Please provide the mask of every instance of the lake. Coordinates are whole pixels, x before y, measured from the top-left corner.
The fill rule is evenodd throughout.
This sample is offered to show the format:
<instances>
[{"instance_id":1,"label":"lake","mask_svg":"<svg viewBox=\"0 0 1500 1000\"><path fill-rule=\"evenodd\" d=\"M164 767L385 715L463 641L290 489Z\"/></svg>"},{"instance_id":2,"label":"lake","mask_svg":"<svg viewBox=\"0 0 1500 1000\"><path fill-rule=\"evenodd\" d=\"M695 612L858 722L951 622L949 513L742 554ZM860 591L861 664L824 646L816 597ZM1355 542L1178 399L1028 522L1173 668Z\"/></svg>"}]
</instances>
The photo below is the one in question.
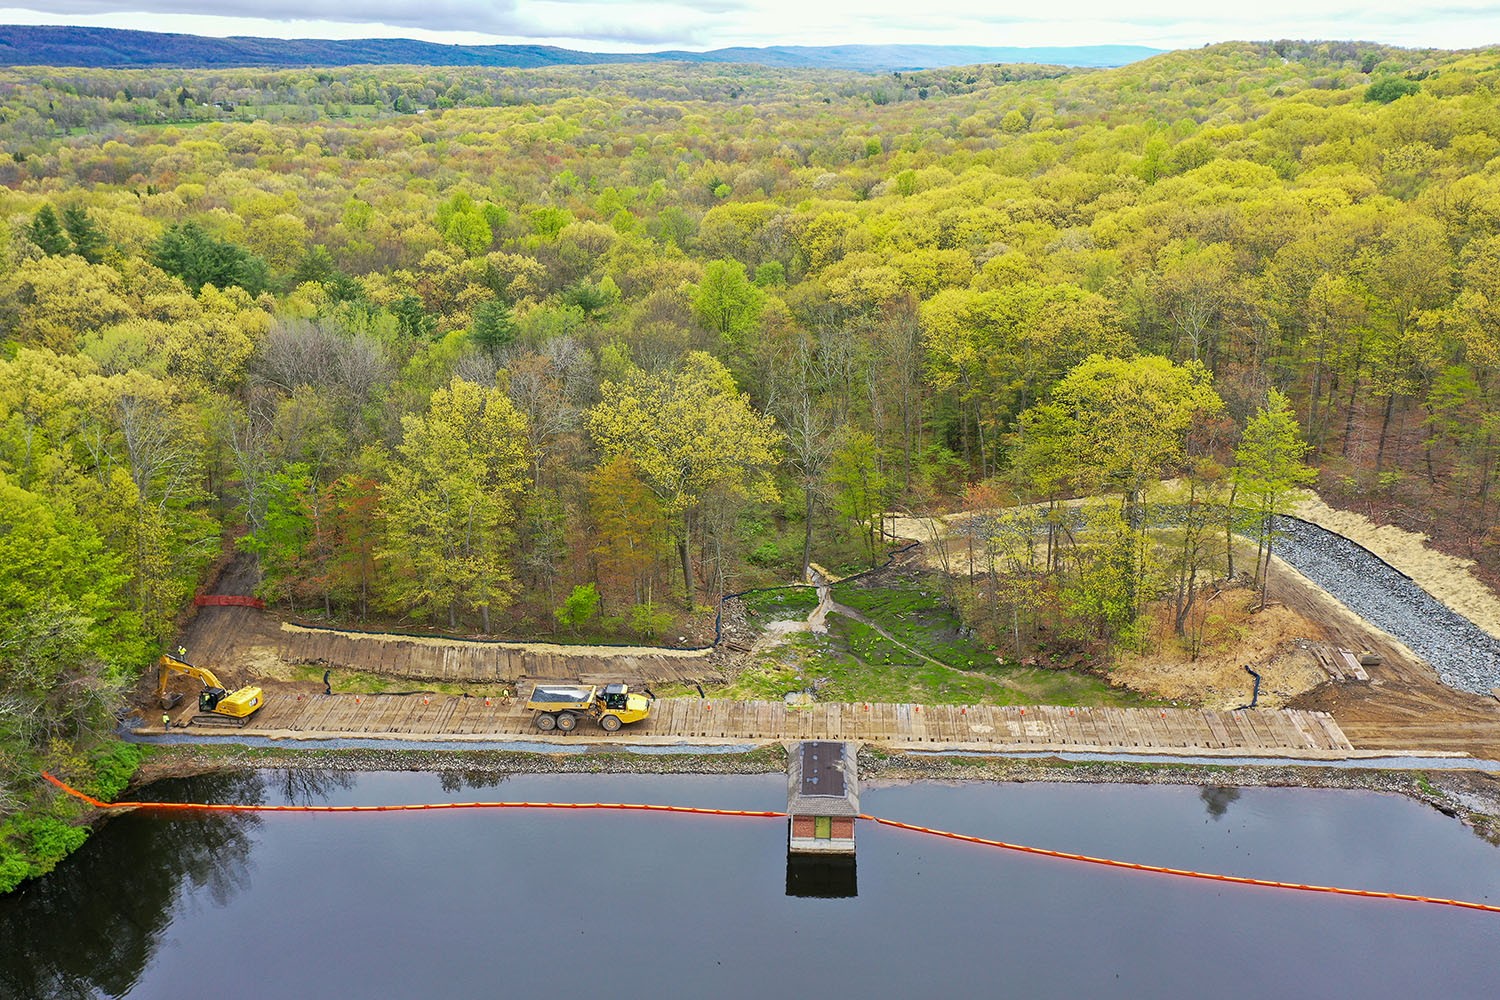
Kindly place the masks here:
<instances>
[{"instance_id":1,"label":"lake","mask_svg":"<svg viewBox=\"0 0 1500 1000\"><path fill-rule=\"evenodd\" d=\"M856 896L814 899L787 895L785 820L606 812L487 810L366 814L124 815L110 821L52 875L0 900L0 997L501 997L521 992L632 997L980 996L1039 997L1494 996L1500 913L1209 883L1035 857L860 823ZM862 809L893 819L1046 848L1261 878L1500 902L1500 851L1453 820L1405 798L1374 793L1299 789L927 782L863 786ZM142 795L164 800L361 804L480 800L631 801L741 809L784 809L784 776L584 775L466 776L452 773L247 771L160 782Z\"/></svg>"}]
</instances>

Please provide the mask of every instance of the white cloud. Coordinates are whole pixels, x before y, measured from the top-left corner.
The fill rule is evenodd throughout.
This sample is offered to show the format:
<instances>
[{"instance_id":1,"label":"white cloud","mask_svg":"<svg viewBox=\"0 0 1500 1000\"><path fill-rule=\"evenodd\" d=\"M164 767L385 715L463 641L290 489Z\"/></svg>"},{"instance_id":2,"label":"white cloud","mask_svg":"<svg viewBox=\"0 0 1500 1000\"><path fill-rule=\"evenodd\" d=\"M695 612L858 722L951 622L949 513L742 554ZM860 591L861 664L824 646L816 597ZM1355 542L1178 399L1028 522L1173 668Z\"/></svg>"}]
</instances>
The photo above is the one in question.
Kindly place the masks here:
<instances>
[{"instance_id":1,"label":"white cloud","mask_svg":"<svg viewBox=\"0 0 1500 1000\"><path fill-rule=\"evenodd\" d=\"M536 42L597 49L710 48L738 45L872 43L1004 45L1061 45L1129 43L1182 48L1231 39L1320 38L1357 39L1415 46L1470 47L1500 42L1500 4L1478 0L1421 1L1373 0L1356 5L1349 0L1264 0L1252 6L1214 7L1197 0L1058 0L1045 6L1008 0L940 0L924 5L905 0L425 0L226 0L210 4L188 0L40 0L34 9L0 10L0 19L12 23L80 24L221 35L242 34L282 37L409 37L456 43Z\"/></svg>"}]
</instances>

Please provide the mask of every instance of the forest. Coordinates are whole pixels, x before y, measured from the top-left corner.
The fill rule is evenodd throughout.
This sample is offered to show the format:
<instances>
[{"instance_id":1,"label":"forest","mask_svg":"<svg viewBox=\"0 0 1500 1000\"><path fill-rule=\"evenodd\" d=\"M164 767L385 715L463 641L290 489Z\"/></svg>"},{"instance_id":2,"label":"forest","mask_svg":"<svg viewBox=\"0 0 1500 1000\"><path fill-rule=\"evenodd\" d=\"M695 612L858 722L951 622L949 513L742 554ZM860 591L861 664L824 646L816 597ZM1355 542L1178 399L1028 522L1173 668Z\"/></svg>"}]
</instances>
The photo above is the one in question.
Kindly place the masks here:
<instances>
[{"instance_id":1,"label":"forest","mask_svg":"<svg viewBox=\"0 0 1500 1000\"><path fill-rule=\"evenodd\" d=\"M234 556L258 560L260 595L287 616L492 635L648 641L701 634L721 594L801 578L808 560L852 570L884 558L883 516L985 508L979 573L948 583L948 597L979 635L1016 659L1041 639L1097 651L1149 642L1145 620L1167 614L1176 642L1203 640L1196 594L1238 572L1259 579L1265 549L1237 568L1229 530L1256 531L1302 482L1379 519L1422 531L1500 580L1495 501L1500 330L1500 50L1414 51L1351 43L1222 44L1106 70L997 65L883 75L694 64L508 69L390 67L302 70L0 69L0 818L0 887L43 869L82 831L24 810L43 762L103 795L124 785L139 751L108 741L120 695L149 666L209 572Z\"/></svg>"}]
</instances>

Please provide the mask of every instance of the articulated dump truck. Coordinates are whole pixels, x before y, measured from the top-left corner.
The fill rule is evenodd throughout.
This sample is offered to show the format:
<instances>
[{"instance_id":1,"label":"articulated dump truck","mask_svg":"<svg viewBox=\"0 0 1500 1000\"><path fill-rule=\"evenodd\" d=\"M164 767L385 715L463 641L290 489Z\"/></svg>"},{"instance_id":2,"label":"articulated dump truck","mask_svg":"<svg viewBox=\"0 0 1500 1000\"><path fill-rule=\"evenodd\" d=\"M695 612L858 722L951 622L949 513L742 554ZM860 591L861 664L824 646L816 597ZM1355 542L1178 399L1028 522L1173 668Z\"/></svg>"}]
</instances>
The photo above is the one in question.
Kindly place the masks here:
<instances>
[{"instance_id":1,"label":"articulated dump truck","mask_svg":"<svg viewBox=\"0 0 1500 1000\"><path fill-rule=\"evenodd\" d=\"M652 702L647 696L630 692L626 684L609 684L601 688L594 686L537 686L525 706L536 713L534 721L537 729L546 732L557 730L569 733L576 728L580 716L595 719L603 730L611 733L619 731L624 724L636 722L648 717Z\"/></svg>"}]
</instances>

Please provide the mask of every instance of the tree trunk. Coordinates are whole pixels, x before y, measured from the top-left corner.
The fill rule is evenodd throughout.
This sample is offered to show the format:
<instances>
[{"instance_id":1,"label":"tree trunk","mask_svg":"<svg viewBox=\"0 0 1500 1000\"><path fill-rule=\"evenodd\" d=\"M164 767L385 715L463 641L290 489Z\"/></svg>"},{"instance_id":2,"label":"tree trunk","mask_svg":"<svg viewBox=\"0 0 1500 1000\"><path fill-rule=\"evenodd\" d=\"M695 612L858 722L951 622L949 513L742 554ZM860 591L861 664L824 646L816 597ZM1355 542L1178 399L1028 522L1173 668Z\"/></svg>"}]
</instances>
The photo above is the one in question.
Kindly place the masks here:
<instances>
[{"instance_id":1,"label":"tree trunk","mask_svg":"<svg viewBox=\"0 0 1500 1000\"><path fill-rule=\"evenodd\" d=\"M1394 408L1395 395L1393 391L1388 397L1384 412L1378 444L1375 468L1377 475L1381 472L1383 464L1383 457L1386 445L1388 432Z\"/></svg>"},{"instance_id":2,"label":"tree trunk","mask_svg":"<svg viewBox=\"0 0 1500 1000\"><path fill-rule=\"evenodd\" d=\"M689 515L685 512L683 518L681 535L679 541L679 552L684 581L686 606L690 609L693 607L694 589L692 577L690 543L691 528Z\"/></svg>"},{"instance_id":3,"label":"tree trunk","mask_svg":"<svg viewBox=\"0 0 1500 1000\"><path fill-rule=\"evenodd\" d=\"M1350 394L1341 451L1341 457L1348 457L1350 439L1352 435L1352 428L1355 417L1355 411L1357 394L1360 387L1360 381L1357 375L1353 381Z\"/></svg>"},{"instance_id":4,"label":"tree trunk","mask_svg":"<svg viewBox=\"0 0 1500 1000\"><path fill-rule=\"evenodd\" d=\"M1232 486L1226 507L1225 524L1226 564L1226 578L1232 581L1234 577L1233 541L1234 503L1237 492L1237 486Z\"/></svg>"},{"instance_id":5,"label":"tree trunk","mask_svg":"<svg viewBox=\"0 0 1500 1000\"><path fill-rule=\"evenodd\" d=\"M1274 538L1271 529L1270 515L1267 515L1265 523L1265 559L1261 582L1261 598L1258 610L1264 610L1267 603L1269 576Z\"/></svg>"},{"instance_id":6,"label":"tree trunk","mask_svg":"<svg viewBox=\"0 0 1500 1000\"><path fill-rule=\"evenodd\" d=\"M807 580L810 567L810 560L813 537L813 516L814 512L813 493L810 481L806 484L805 495L805 527L803 553L803 568L802 579Z\"/></svg>"}]
</instances>

